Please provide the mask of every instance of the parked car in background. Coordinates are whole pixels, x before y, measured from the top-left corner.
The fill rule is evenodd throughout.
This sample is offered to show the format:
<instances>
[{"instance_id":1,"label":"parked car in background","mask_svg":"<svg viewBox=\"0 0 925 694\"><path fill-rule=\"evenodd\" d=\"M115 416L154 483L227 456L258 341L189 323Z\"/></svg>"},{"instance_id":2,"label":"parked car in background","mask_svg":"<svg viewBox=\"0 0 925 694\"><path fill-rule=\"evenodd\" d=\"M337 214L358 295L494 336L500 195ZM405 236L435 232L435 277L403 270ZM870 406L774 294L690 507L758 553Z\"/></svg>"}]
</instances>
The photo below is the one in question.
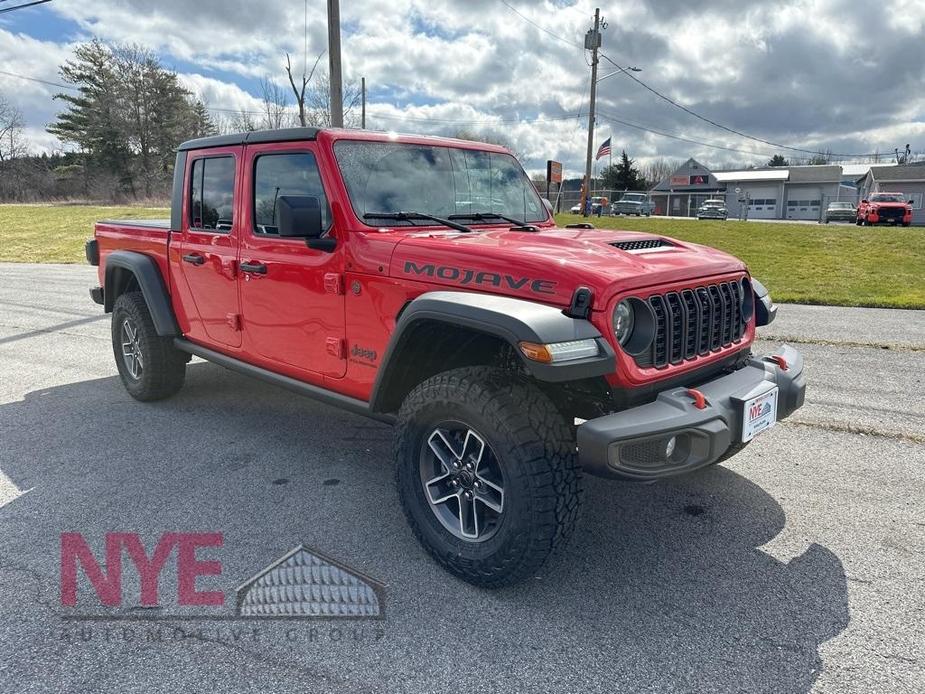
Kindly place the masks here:
<instances>
[{"instance_id":1,"label":"parked car in background","mask_svg":"<svg viewBox=\"0 0 925 694\"><path fill-rule=\"evenodd\" d=\"M617 201L611 205L611 214L616 215L622 214L640 216L642 215L649 216L653 213L655 206L647 193L635 193L627 192Z\"/></svg>"},{"instance_id":2,"label":"parked car in background","mask_svg":"<svg viewBox=\"0 0 925 694\"><path fill-rule=\"evenodd\" d=\"M591 197L591 210L589 214L599 216L603 212L603 208L607 207L608 200L606 197L596 196ZM573 214L582 214L581 202L571 207L569 211Z\"/></svg>"},{"instance_id":3,"label":"parked car in background","mask_svg":"<svg viewBox=\"0 0 925 694\"><path fill-rule=\"evenodd\" d=\"M825 215L825 223L829 223L833 221L850 222L856 221L857 215L857 207L854 203L845 201L835 201L828 204Z\"/></svg>"},{"instance_id":4,"label":"parked car in background","mask_svg":"<svg viewBox=\"0 0 925 694\"><path fill-rule=\"evenodd\" d=\"M905 227L910 226L912 219L912 201L906 199L903 193L897 192L880 192L871 194L870 198L862 200L858 207L855 221L857 225L875 225L883 223L888 223L893 225L900 224Z\"/></svg>"},{"instance_id":5,"label":"parked car in background","mask_svg":"<svg viewBox=\"0 0 925 694\"><path fill-rule=\"evenodd\" d=\"M703 219L715 219L726 220L728 215L727 209L724 200L718 199L708 199L697 210L696 216L698 220Z\"/></svg>"}]
</instances>

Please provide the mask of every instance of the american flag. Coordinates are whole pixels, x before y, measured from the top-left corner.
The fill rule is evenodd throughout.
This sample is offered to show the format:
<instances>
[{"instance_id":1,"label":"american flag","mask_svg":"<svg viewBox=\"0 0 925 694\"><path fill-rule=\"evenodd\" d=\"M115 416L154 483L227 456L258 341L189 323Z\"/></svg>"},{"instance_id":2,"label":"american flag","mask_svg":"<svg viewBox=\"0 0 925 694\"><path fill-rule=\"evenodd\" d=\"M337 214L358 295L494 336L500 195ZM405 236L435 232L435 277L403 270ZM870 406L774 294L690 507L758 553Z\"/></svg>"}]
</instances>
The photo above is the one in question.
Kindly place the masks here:
<instances>
[{"instance_id":1,"label":"american flag","mask_svg":"<svg viewBox=\"0 0 925 694\"><path fill-rule=\"evenodd\" d=\"M611 138L609 138L601 144L599 148L595 159L598 160L605 156L611 155Z\"/></svg>"}]
</instances>

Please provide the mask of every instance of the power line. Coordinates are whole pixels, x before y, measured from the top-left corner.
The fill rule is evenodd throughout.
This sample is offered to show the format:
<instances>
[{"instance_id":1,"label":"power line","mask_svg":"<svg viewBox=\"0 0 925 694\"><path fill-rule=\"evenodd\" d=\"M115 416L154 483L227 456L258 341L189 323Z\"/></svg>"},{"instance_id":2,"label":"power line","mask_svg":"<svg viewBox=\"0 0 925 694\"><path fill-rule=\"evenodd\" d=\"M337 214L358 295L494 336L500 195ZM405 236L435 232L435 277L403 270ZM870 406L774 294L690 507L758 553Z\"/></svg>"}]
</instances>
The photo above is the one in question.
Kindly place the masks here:
<instances>
[{"instance_id":1,"label":"power line","mask_svg":"<svg viewBox=\"0 0 925 694\"><path fill-rule=\"evenodd\" d=\"M672 139L710 148L746 154L753 156L770 156L769 154L720 145L689 138L659 130L621 119L607 113L598 111L604 121L611 123L615 123L647 132L663 137Z\"/></svg>"},{"instance_id":2,"label":"power line","mask_svg":"<svg viewBox=\"0 0 925 694\"><path fill-rule=\"evenodd\" d=\"M32 77L25 76L3 70L0 70L0 74L20 79L45 84L51 86L77 91L79 90L73 86ZM1 3L4 0L0 0Z\"/></svg>"},{"instance_id":3,"label":"power line","mask_svg":"<svg viewBox=\"0 0 925 694\"><path fill-rule=\"evenodd\" d=\"M408 121L428 122L461 125L493 125L498 124L521 123L558 122L575 119L576 115L572 114L560 116L543 116L531 119L517 118L502 118L491 120L479 120L447 119L424 117L405 116L374 114L374 118L399 121L409 120Z\"/></svg>"},{"instance_id":4,"label":"power line","mask_svg":"<svg viewBox=\"0 0 925 694\"><path fill-rule=\"evenodd\" d=\"M652 93L674 106L695 117L716 127L741 137L762 143L777 148L806 154L826 156L839 159L864 158L874 156L874 153L852 154L834 153L785 145L768 140L731 128L698 113L684 106L650 86L642 80L636 77L605 54L600 53L600 57L608 61L622 73ZM520 12L504 0L499 1L524 21L537 28L558 41L577 47L581 46L543 27Z\"/></svg>"},{"instance_id":5,"label":"power line","mask_svg":"<svg viewBox=\"0 0 925 694\"><path fill-rule=\"evenodd\" d=\"M499 0L503 5L513 12L523 20L555 39L568 45L579 48L584 49L583 45L569 40L547 29L524 15L511 5L504 0Z\"/></svg>"},{"instance_id":6,"label":"power line","mask_svg":"<svg viewBox=\"0 0 925 694\"><path fill-rule=\"evenodd\" d=\"M46 3L52 0L35 0L28 3L6 8L0 9L0 14L2 14Z\"/></svg>"},{"instance_id":7,"label":"power line","mask_svg":"<svg viewBox=\"0 0 925 694\"><path fill-rule=\"evenodd\" d=\"M636 77L605 54L601 53L601 57L608 61L622 73L641 86L661 99L689 114L709 124L738 136L777 148L808 154L829 156L835 158L857 158L870 157L871 153L861 154L841 154L801 148L785 145L764 139L729 127L700 114L677 102L649 85L642 80Z\"/></svg>"}]
</instances>

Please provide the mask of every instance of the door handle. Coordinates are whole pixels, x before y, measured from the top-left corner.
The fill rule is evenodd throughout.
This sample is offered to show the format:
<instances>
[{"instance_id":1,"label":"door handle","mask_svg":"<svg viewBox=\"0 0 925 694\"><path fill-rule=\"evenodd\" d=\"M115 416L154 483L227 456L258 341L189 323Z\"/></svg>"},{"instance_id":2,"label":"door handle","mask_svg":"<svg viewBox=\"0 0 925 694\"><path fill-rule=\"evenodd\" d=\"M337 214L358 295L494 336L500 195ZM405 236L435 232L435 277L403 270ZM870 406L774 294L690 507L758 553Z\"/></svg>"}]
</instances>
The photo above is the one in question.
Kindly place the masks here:
<instances>
[{"instance_id":1,"label":"door handle","mask_svg":"<svg viewBox=\"0 0 925 694\"><path fill-rule=\"evenodd\" d=\"M205 263L205 259L202 255L196 254L190 254L186 255L182 255L182 261L195 265L201 265Z\"/></svg>"},{"instance_id":2,"label":"door handle","mask_svg":"<svg viewBox=\"0 0 925 694\"><path fill-rule=\"evenodd\" d=\"M245 263L243 262L239 264L239 268L242 272L256 274L267 274L267 267L265 264L257 262L253 263Z\"/></svg>"}]
</instances>

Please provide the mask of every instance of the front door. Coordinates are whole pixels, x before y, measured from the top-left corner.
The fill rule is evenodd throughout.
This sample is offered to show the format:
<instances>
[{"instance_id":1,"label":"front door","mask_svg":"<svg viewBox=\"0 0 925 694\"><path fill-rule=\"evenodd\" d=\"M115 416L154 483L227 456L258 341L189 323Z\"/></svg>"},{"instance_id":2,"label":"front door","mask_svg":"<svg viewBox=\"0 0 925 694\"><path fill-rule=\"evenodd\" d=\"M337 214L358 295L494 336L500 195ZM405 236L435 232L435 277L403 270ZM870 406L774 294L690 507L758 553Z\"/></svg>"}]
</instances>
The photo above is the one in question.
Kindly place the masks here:
<instances>
[{"instance_id":1,"label":"front door","mask_svg":"<svg viewBox=\"0 0 925 694\"><path fill-rule=\"evenodd\" d=\"M235 217L236 187L236 165L243 153L241 146L207 150L189 157L187 167L182 236L180 242L181 271L195 310L190 312L189 337L201 342L234 347L241 345L236 267L241 221Z\"/></svg>"},{"instance_id":2,"label":"front door","mask_svg":"<svg viewBox=\"0 0 925 694\"><path fill-rule=\"evenodd\" d=\"M239 282L244 330L248 347L274 366L340 378L346 373L345 334L345 309L343 279L343 255L340 247L333 252L309 249L303 238L280 238L277 232L278 200L283 195L317 196L320 200L324 224L330 235L337 236L313 143L294 142L247 146L245 156L245 186L249 216L242 226Z\"/></svg>"}]
</instances>

